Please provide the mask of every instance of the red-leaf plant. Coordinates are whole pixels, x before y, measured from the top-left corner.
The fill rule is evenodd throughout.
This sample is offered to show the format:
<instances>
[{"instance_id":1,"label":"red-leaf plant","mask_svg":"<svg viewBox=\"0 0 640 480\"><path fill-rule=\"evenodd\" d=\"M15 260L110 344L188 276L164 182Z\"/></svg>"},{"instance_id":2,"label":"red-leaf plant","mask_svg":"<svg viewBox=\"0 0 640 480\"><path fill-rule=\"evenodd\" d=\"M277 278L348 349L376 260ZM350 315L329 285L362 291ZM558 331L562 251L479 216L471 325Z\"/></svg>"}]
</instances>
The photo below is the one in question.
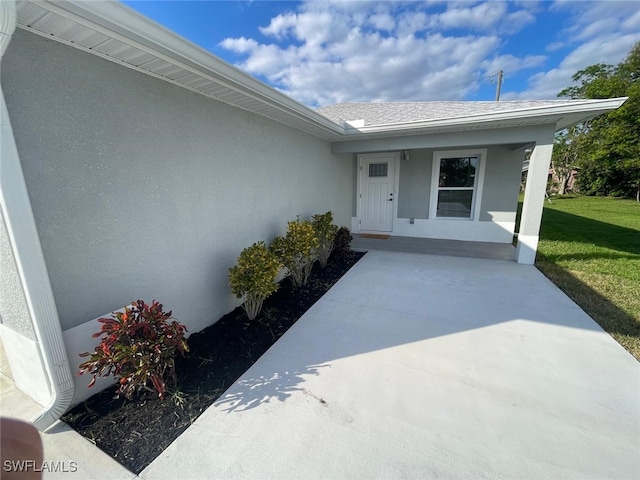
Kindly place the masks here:
<instances>
[{"instance_id":1,"label":"red-leaf plant","mask_svg":"<svg viewBox=\"0 0 640 480\"><path fill-rule=\"evenodd\" d=\"M97 320L102 324L101 331L93 334L94 338L103 337L93 353L86 352L79 355L83 357L90 356L90 359L80 365L78 375L88 373L93 375L93 379L88 386L91 387L95 384L97 376L105 376L114 375L118 380L119 386L117 396L122 394L130 400L133 394L141 390L153 390L150 385L156 390L161 400L166 390L165 380L170 375L175 385L177 381L174 364L177 353L183 354L189 350L184 337L187 328L176 321L169 322L172 312L162 312L163 305L154 300L150 306L138 299L122 312L112 312L112 318L101 318Z\"/></svg>"}]
</instances>

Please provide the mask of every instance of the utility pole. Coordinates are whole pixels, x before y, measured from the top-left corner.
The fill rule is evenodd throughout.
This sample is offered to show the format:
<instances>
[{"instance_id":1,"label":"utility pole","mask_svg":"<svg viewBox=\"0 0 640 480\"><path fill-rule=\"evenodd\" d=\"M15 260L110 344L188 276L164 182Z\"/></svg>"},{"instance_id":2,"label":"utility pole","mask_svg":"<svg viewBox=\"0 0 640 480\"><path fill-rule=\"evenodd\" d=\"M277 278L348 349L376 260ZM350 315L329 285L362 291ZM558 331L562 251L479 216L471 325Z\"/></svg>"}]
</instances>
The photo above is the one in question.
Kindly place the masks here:
<instances>
[{"instance_id":1,"label":"utility pole","mask_svg":"<svg viewBox=\"0 0 640 480\"><path fill-rule=\"evenodd\" d=\"M503 79L503 70L499 70L499 72L491 76L498 76L497 83L496 92L496 96L495 101L499 101L500 97L501 90L501 86Z\"/></svg>"}]
</instances>

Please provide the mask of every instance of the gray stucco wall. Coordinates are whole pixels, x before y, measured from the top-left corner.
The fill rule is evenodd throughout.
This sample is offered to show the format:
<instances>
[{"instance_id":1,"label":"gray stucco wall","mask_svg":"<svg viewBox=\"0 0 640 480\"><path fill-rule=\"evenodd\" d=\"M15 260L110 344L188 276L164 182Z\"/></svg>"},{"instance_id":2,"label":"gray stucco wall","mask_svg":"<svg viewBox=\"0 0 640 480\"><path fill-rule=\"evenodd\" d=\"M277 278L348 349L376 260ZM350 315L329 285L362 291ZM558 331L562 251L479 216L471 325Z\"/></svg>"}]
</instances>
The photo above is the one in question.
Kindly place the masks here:
<instances>
[{"instance_id":1,"label":"gray stucco wall","mask_svg":"<svg viewBox=\"0 0 640 480\"><path fill-rule=\"evenodd\" d=\"M512 221L517 204L523 155L523 150L514 151L510 149L501 147L489 147L487 153L482 200L479 221ZM410 160L400 162L398 217L405 218L428 219L432 173L434 149L416 149L410 151Z\"/></svg>"},{"instance_id":2,"label":"gray stucco wall","mask_svg":"<svg viewBox=\"0 0 640 480\"><path fill-rule=\"evenodd\" d=\"M7 327L32 340L36 340L34 329L28 309L24 292L17 268L14 255L11 247L3 211L0 208L0 322Z\"/></svg>"},{"instance_id":3,"label":"gray stucco wall","mask_svg":"<svg viewBox=\"0 0 640 480\"><path fill-rule=\"evenodd\" d=\"M418 149L410 151L409 160L400 160L399 179L398 218L404 218L427 219L429 211L431 182L433 159L433 149Z\"/></svg>"},{"instance_id":4,"label":"gray stucco wall","mask_svg":"<svg viewBox=\"0 0 640 480\"><path fill-rule=\"evenodd\" d=\"M488 150L488 160L486 164L480 216L479 221L513 221L515 211L517 206L524 151L520 149L515 151L507 148L494 147Z\"/></svg>"},{"instance_id":5,"label":"gray stucco wall","mask_svg":"<svg viewBox=\"0 0 640 480\"><path fill-rule=\"evenodd\" d=\"M159 300L194 332L212 323L236 304L228 286L227 271L243 247L284 232L288 220L332 209L337 224L350 226L353 177L351 155L332 155L329 144L299 131L199 95L72 48L19 30L13 39L3 60L2 82L33 209L63 329L67 329L118 308L138 298Z\"/></svg>"}]
</instances>

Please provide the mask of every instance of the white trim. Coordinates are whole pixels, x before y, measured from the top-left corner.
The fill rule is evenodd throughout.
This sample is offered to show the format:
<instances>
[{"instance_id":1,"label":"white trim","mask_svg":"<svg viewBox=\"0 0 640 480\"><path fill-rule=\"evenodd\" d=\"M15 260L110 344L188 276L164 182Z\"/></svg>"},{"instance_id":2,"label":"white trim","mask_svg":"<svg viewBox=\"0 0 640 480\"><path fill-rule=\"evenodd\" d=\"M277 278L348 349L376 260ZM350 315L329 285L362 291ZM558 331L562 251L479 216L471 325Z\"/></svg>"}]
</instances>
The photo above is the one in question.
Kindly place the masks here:
<instances>
[{"instance_id":1,"label":"white trim","mask_svg":"<svg viewBox=\"0 0 640 480\"><path fill-rule=\"evenodd\" d=\"M0 323L0 332L10 370L16 387L36 402L43 407L49 404L51 400L51 390L40 348L37 342Z\"/></svg>"},{"instance_id":2,"label":"white trim","mask_svg":"<svg viewBox=\"0 0 640 480\"><path fill-rule=\"evenodd\" d=\"M46 406L32 422L40 431L48 428L66 411L74 393L73 379L66 354L57 310L39 238L3 91L0 83L0 204L19 277L37 342L24 341L25 351L12 352L12 356L20 355L19 359L35 378L27 379L16 379L16 384L24 383L40 390L35 396L40 403L46 398ZM0 61L15 29L16 13L15 1L0 1L0 18L4 19L0 25Z\"/></svg>"},{"instance_id":3,"label":"white trim","mask_svg":"<svg viewBox=\"0 0 640 480\"><path fill-rule=\"evenodd\" d=\"M395 221L393 235L410 237L470 241L501 243L512 243L515 221L482 221L478 222L447 220L434 221L426 219L414 219L413 225L408 218L400 218Z\"/></svg>"},{"instance_id":4,"label":"white trim","mask_svg":"<svg viewBox=\"0 0 640 480\"><path fill-rule=\"evenodd\" d=\"M0 59L2 58L9 44L16 27L16 23L17 19L16 15L15 2L12 0L7 0L0 3Z\"/></svg>"},{"instance_id":5,"label":"white trim","mask_svg":"<svg viewBox=\"0 0 640 480\"><path fill-rule=\"evenodd\" d=\"M530 125L541 124L554 124L559 129L620 107L628 97L561 102L557 105L514 108L512 110L422 121L391 123L357 127L340 125L273 88L257 80L206 51L118 2L60 1L55 3L41 0L25 2L59 15L68 20L94 30L151 54L181 68L186 68L224 87L256 102L255 106L242 106L227 102L238 107L303 130L317 137L332 141L341 141L394 134L428 134L431 129L446 128L452 131L474 128L482 128L515 126L525 122ZM21 23L18 15L18 27L126 66L208 96L206 93L127 63L112 56L105 55L95 50L90 50L58 35L53 21L48 31L40 31ZM271 116L276 110L284 115L283 119ZM301 120L311 127L306 129L300 124Z\"/></svg>"},{"instance_id":6,"label":"white trim","mask_svg":"<svg viewBox=\"0 0 640 480\"><path fill-rule=\"evenodd\" d=\"M517 263L532 265L535 263L538 241L539 243L539 236L535 235L520 235L519 233L517 242L516 257Z\"/></svg>"},{"instance_id":7,"label":"white trim","mask_svg":"<svg viewBox=\"0 0 640 480\"><path fill-rule=\"evenodd\" d=\"M356 211L355 224L357 230L352 228L352 232L361 233L367 233L361 228L362 212L362 177L364 173L363 166L363 160L368 159L387 158L391 156L395 156L394 165L394 183L393 190L394 202L392 216L392 223L391 230L387 233L392 233L394 228L395 223L398 217L399 188L400 166L400 152L381 152L377 153L357 154L357 174ZM374 232L371 233L380 233L380 231ZM352 221L352 227L354 226Z\"/></svg>"},{"instance_id":8,"label":"white trim","mask_svg":"<svg viewBox=\"0 0 640 480\"><path fill-rule=\"evenodd\" d=\"M434 221L479 222L484 180L484 176L487 154L487 149L470 149L466 150L442 150L433 152L432 171L429 210L429 219ZM472 204L472 213L471 218L441 217L437 217L437 203L439 187L438 183L440 168L440 163L443 158L473 157L478 156L478 171L474 182Z\"/></svg>"},{"instance_id":9,"label":"white trim","mask_svg":"<svg viewBox=\"0 0 640 480\"><path fill-rule=\"evenodd\" d=\"M54 3L49 1L40 0L32 3L45 10L124 43L210 80L239 94L276 109L296 119L306 121L324 130L331 140L344 133L344 127L338 125L305 105L259 81L242 71L119 2L111 1L63 1ZM18 18L18 27L42 36L68 45L151 76L161 79L206 96L203 92L173 80L120 60L115 56L104 54L96 50L88 49L74 42L58 37L54 31L42 31L20 23ZM265 114L257 111L260 116Z\"/></svg>"},{"instance_id":10,"label":"white trim","mask_svg":"<svg viewBox=\"0 0 640 480\"><path fill-rule=\"evenodd\" d=\"M569 123L569 125L608 111L618 109L629 97L616 97L618 98L591 100L568 100L563 104L516 108L512 110L486 113L456 117L416 121L379 124L355 128L351 127L345 128L345 136L350 137L376 133L397 132L448 127L455 127L467 125L476 125L486 123L517 121L522 119L531 120L535 118L539 119L539 124L559 122L562 117L567 115L586 114L581 118Z\"/></svg>"},{"instance_id":11,"label":"white trim","mask_svg":"<svg viewBox=\"0 0 640 480\"><path fill-rule=\"evenodd\" d=\"M95 384L91 387L87 387L92 379L92 375L88 374L78 375L79 367L86 359L78 355L82 352L93 352L100 340L93 337L95 333L101 331L102 324L98 322L98 318L111 318L113 312L124 312L124 307L100 316L92 320L63 331L62 333L66 348L67 356L69 359L71 371L75 373L74 380L74 395L70 405L71 407L76 405L114 384L117 380L113 375L97 377Z\"/></svg>"},{"instance_id":12,"label":"white trim","mask_svg":"<svg viewBox=\"0 0 640 480\"><path fill-rule=\"evenodd\" d=\"M73 380L65 350L57 309L34 218L3 93L0 86L1 131L0 174L0 202L25 297L44 365L42 365L52 389L49 405L32 421L38 429L43 430L53 424L68 407L74 392Z\"/></svg>"},{"instance_id":13,"label":"white trim","mask_svg":"<svg viewBox=\"0 0 640 480\"><path fill-rule=\"evenodd\" d=\"M351 217L351 227L350 229L351 233L359 233L360 231L359 218L360 217L356 216L355 217ZM356 209L358 208L356 205Z\"/></svg>"}]
</instances>

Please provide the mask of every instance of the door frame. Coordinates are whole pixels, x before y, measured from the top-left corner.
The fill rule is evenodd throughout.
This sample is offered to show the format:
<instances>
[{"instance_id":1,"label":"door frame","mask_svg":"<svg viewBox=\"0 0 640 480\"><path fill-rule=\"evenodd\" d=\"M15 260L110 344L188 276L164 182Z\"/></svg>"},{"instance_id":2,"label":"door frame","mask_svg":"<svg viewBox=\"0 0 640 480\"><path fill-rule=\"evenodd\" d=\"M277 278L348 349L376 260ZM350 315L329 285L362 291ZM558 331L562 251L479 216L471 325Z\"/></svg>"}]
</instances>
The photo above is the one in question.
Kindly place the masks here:
<instances>
[{"instance_id":1,"label":"door frame","mask_svg":"<svg viewBox=\"0 0 640 480\"><path fill-rule=\"evenodd\" d=\"M392 234L394 225L397 218L399 194L399 184L400 162L401 156L399 151L393 151L391 152L386 152L359 154L357 156L357 171L356 214L358 229L358 233L365 233L369 232L374 233L386 232ZM393 171L394 177L393 194L394 198L393 205L390 231L373 231L363 230L360 228L362 217L362 191L364 170L363 165L364 160L372 160L385 158L394 157L394 162Z\"/></svg>"}]
</instances>

